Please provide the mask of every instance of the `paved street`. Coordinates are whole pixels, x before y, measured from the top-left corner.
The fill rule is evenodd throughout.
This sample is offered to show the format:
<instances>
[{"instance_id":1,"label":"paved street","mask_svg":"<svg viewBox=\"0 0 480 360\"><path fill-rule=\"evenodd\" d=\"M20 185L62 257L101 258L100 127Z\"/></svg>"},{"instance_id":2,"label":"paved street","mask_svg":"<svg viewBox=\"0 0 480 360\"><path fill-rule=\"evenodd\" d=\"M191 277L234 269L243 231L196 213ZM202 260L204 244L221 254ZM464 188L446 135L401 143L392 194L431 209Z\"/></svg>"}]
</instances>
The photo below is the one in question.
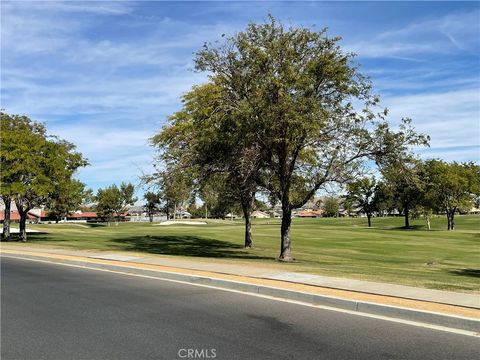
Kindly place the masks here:
<instances>
[{"instance_id":1,"label":"paved street","mask_svg":"<svg viewBox=\"0 0 480 360\"><path fill-rule=\"evenodd\" d=\"M447 359L475 359L480 351L480 340L476 338L337 312L319 309L229 292L159 280L1 257L1 360L14 359L180 359L193 355L199 358L236 359Z\"/></svg>"}]
</instances>

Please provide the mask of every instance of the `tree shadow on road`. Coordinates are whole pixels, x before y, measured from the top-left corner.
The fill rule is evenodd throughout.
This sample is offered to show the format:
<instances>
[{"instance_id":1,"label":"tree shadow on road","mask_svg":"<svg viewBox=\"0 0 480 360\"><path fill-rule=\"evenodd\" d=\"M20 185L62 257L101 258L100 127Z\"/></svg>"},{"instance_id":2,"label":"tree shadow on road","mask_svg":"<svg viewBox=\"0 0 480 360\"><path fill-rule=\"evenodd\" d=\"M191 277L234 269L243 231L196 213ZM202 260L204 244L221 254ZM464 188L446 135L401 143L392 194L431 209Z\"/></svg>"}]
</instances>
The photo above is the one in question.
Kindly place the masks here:
<instances>
[{"instance_id":1,"label":"tree shadow on road","mask_svg":"<svg viewBox=\"0 0 480 360\"><path fill-rule=\"evenodd\" d=\"M225 241L214 239L210 239L194 236L150 236L134 236L112 240L113 242L120 243L127 246L121 248L127 250L145 252L157 254L186 256L199 257L228 258L259 259L273 259L273 257L269 257L254 255L250 253L240 245L230 243Z\"/></svg>"}]
</instances>

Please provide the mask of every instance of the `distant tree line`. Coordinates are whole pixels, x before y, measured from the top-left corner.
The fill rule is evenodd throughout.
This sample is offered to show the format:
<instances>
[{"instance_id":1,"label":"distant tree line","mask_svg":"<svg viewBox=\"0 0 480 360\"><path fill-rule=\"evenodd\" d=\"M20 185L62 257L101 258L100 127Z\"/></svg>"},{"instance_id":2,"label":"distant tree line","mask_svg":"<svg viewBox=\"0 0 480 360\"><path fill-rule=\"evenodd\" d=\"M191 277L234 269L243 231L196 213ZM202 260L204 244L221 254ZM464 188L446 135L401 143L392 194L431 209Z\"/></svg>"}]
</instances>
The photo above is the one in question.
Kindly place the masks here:
<instances>
[{"instance_id":1,"label":"distant tree line","mask_svg":"<svg viewBox=\"0 0 480 360\"><path fill-rule=\"evenodd\" d=\"M371 226L371 217L375 214L380 214L390 213L394 210L403 215L405 219L404 228L410 228L409 220L412 215L424 217L430 230L430 218L432 214L445 214L447 219L447 229L452 231L455 227L455 214L459 212L467 212L478 203L480 192L480 167L472 162L467 163L447 162L437 159L422 161L412 158L408 166L404 165L402 169L390 166L383 169L383 177L381 181L377 181L374 177L367 177L356 180L347 184L347 195L343 198L348 205L352 204L360 208L368 218L368 226Z\"/></svg>"}]
</instances>

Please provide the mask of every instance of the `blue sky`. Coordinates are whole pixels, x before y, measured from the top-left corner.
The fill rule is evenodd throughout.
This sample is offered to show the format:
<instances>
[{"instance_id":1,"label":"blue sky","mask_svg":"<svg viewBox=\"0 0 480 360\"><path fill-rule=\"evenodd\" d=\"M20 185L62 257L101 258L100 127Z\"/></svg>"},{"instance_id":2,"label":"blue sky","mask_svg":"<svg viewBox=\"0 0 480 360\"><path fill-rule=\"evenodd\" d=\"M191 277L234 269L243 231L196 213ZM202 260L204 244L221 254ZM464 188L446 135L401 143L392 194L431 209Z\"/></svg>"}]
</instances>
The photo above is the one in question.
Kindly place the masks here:
<instances>
[{"instance_id":1,"label":"blue sky","mask_svg":"<svg viewBox=\"0 0 480 360\"><path fill-rule=\"evenodd\" d=\"M94 189L123 181L138 182L139 171L150 172L154 152L148 145L148 138L158 131L168 115L180 108L180 96L192 86L205 80L206 75L193 72L193 54L205 42L242 30L249 21L263 22L269 12L286 24L329 28L329 34L343 36L342 47L357 53L364 73L371 77L384 105L390 109L390 121L395 125L403 117L412 117L417 129L432 136L431 148L418 151L422 157L438 157L451 161L479 161L480 81L480 2L167 2L163 1L117 2L49 2L1 1L1 107L9 113L25 114L38 121L46 122L49 131L75 143L92 165L80 171L78 177Z\"/></svg>"}]
</instances>

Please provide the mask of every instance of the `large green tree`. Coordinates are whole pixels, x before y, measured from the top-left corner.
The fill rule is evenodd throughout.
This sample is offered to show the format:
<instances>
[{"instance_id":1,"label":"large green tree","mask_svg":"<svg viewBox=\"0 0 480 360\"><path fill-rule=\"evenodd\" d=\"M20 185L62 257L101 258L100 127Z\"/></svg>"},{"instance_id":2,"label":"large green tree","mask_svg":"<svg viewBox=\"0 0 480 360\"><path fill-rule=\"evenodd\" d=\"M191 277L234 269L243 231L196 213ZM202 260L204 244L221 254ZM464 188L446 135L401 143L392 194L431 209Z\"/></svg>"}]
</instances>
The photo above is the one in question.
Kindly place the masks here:
<instances>
[{"instance_id":1,"label":"large green tree","mask_svg":"<svg viewBox=\"0 0 480 360\"><path fill-rule=\"evenodd\" d=\"M108 219L109 225L111 220L114 216L116 220L115 224L118 225L120 214L125 211L127 205L133 205L137 199L134 195L134 186L130 183L126 183L122 182L119 188L115 183L104 189L98 189L95 199L97 203L96 208L99 215Z\"/></svg>"},{"instance_id":2,"label":"large green tree","mask_svg":"<svg viewBox=\"0 0 480 360\"><path fill-rule=\"evenodd\" d=\"M378 99L372 92L370 80L360 73L353 54L344 52L339 45L340 37L328 37L326 29L316 32L306 28L286 28L272 17L264 24L252 23L243 31L218 43L206 44L196 57L196 69L209 73L211 81L220 91L221 110L229 109L234 127L246 141L247 146L258 146L262 171L261 184L278 198L282 206L281 242L279 260L288 261L292 259L290 234L292 210L300 207L313 197L316 192L329 182L343 181L354 174L361 160L370 157L380 162L389 151L398 152L407 145L424 142L425 138L417 137L407 120L397 133L390 131L385 119L386 111L377 111ZM218 130L225 132L226 128Z\"/></svg>"},{"instance_id":3,"label":"large green tree","mask_svg":"<svg viewBox=\"0 0 480 360\"><path fill-rule=\"evenodd\" d=\"M159 177L156 180L160 190L160 195L165 203L165 207L167 211L167 217L175 219L185 211L192 198L194 189L194 180L192 177L192 173L191 169L185 169L177 164L170 163L165 170L159 173Z\"/></svg>"},{"instance_id":4,"label":"large green tree","mask_svg":"<svg viewBox=\"0 0 480 360\"><path fill-rule=\"evenodd\" d=\"M218 204L222 199L222 194L225 184L224 177L216 174L211 176L200 184L198 194L203 203L204 215L205 219L208 219L209 214Z\"/></svg>"},{"instance_id":5,"label":"large green tree","mask_svg":"<svg viewBox=\"0 0 480 360\"><path fill-rule=\"evenodd\" d=\"M321 203L321 207L323 211L323 215L327 217L337 217L339 213L339 200L337 197L333 196L327 196L322 199Z\"/></svg>"},{"instance_id":6,"label":"large green tree","mask_svg":"<svg viewBox=\"0 0 480 360\"><path fill-rule=\"evenodd\" d=\"M393 213L397 210L397 202L393 194L393 190L385 180L386 179L381 179L383 180L378 181L376 185L375 194L375 201L377 210L379 215L382 216L388 215Z\"/></svg>"},{"instance_id":7,"label":"large green tree","mask_svg":"<svg viewBox=\"0 0 480 360\"><path fill-rule=\"evenodd\" d=\"M197 193L203 201L205 198L205 184L209 189L209 197L210 203L204 203L202 207L205 211L205 206L208 206L209 217L225 219L229 213L234 214L242 211L241 206L237 197L236 185L231 183L230 177L218 174L213 174L207 178L203 178L199 183L200 189Z\"/></svg>"},{"instance_id":8,"label":"large green tree","mask_svg":"<svg viewBox=\"0 0 480 360\"><path fill-rule=\"evenodd\" d=\"M233 108L223 101L225 95L220 87L212 82L194 88L183 96L183 109L170 116L168 126L164 127L161 132L152 139L152 143L160 150L162 159L167 165L172 163L190 173L195 179L196 186L200 189L200 196L208 195L205 191L212 187L208 184L217 179L221 180L224 194L228 199L241 204L245 222L245 247L253 247L250 217L257 188L261 160L260 147L257 141L244 130L245 122L240 121L245 114Z\"/></svg>"},{"instance_id":9,"label":"large green tree","mask_svg":"<svg viewBox=\"0 0 480 360\"><path fill-rule=\"evenodd\" d=\"M385 184L389 190L383 193L391 195L391 200L402 213L404 217L404 228L410 228L410 213L412 209L422 203L422 199L425 189L425 180L422 174L422 165L419 160L412 158L404 158L397 161L389 162L388 165L382 168L382 172Z\"/></svg>"},{"instance_id":10,"label":"large green tree","mask_svg":"<svg viewBox=\"0 0 480 360\"><path fill-rule=\"evenodd\" d=\"M1 162L0 177L0 190L5 209L2 238L4 240L9 240L10 236L10 222L11 202L15 200L16 193L19 189L21 182L28 182L35 177L35 173L39 173L38 168L38 164L41 145L45 142L46 130L44 125L30 120L27 116L12 115L2 112L0 114L1 137L0 146L0 158Z\"/></svg>"},{"instance_id":11,"label":"large green tree","mask_svg":"<svg viewBox=\"0 0 480 360\"><path fill-rule=\"evenodd\" d=\"M54 194L60 183L71 180L78 168L86 166L87 162L80 153L76 151L75 145L54 136L48 136L44 125L34 121L25 116L10 115L1 112L2 139L1 160L1 185L3 201L7 204L10 200L14 200L20 216L19 231L19 238L22 242L27 240L26 229L26 222L28 213L32 208L46 204Z\"/></svg>"},{"instance_id":12,"label":"large green tree","mask_svg":"<svg viewBox=\"0 0 480 360\"><path fill-rule=\"evenodd\" d=\"M63 218L67 217L69 213L78 209L80 205L91 200L93 197L91 189L86 189L85 184L76 179L68 178L64 178L56 183L54 189L48 199L46 205L49 217L54 217L57 222Z\"/></svg>"},{"instance_id":13,"label":"large green tree","mask_svg":"<svg viewBox=\"0 0 480 360\"><path fill-rule=\"evenodd\" d=\"M161 199L160 194L156 192L149 191L144 194L144 200L146 201L145 208L146 211L150 222L153 222L153 218L155 214L157 214L160 210L161 203Z\"/></svg>"},{"instance_id":14,"label":"large green tree","mask_svg":"<svg viewBox=\"0 0 480 360\"><path fill-rule=\"evenodd\" d=\"M435 159L424 162L425 188L426 198L430 204L435 204L438 210L445 212L447 219L447 230L454 230L455 226L455 213L462 207L470 208L473 204L476 196L480 196L480 166L473 163L460 163L454 162L450 163L440 160Z\"/></svg>"},{"instance_id":15,"label":"large green tree","mask_svg":"<svg viewBox=\"0 0 480 360\"><path fill-rule=\"evenodd\" d=\"M232 211L232 208L238 208L238 199L235 199L236 185L231 183L231 179L228 175L221 173L214 173L209 175L211 176L200 178L198 185L198 196L203 202L202 208L203 208L205 217L212 216L210 217L225 218L227 214Z\"/></svg>"},{"instance_id":16,"label":"large green tree","mask_svg":"<svg viewBox=\"0 0 480 360\"><path fill-rule=\"evenodd\" d=\"M371 219L374 213L378 208L377 204L379 199L377 195L377 183L374 177L370 178L366 177L365 178L361 178L348 183L347 184L347 194L345 197L345 201L352 203L355 205L360 207L367 217L368 226L371 227Z\"/></svg>"},{"instance_id":17,"label":"large green tree","mask_svg":"<svg viewBox=\"0 0 480 360\"><path fill-rule=\"evenodd\" d=\"M10 223L11 203L15 200L14 193L15 187L28 170L28 166L27 162L31 157L35 155L35 147L32 149L33 144L37 144L44 140L46 135L45 125L31 121L27 116L11 115L0 111L0 193L5 207L4 212L4 219L2 237L3 240L9 240L10 236ZM30 165L33 165L31 161Z\"/></svg>"}]
</instances>

